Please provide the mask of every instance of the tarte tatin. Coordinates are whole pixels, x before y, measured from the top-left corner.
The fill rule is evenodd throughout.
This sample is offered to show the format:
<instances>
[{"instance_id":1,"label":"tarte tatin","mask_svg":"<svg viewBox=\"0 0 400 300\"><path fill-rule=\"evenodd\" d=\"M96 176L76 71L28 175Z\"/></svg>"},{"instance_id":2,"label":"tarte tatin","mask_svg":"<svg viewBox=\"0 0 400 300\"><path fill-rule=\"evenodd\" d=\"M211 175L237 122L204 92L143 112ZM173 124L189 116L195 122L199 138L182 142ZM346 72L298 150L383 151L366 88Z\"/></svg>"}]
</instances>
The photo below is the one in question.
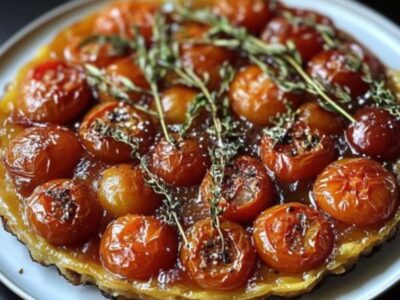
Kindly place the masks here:
<instances>
[{"instance_id":1,"label":"tarte tatin","mask_svg":"<svg viewBox=\"0 0 400 300\"><path fill-rule=\"evenodd\" d=\"M400 220L398 179L400 151L400 107L397 102L395 76L367 49L356 40L336 27L330 18L315 12L293 8L271 0L217 0L189 7L184 4L132 0L112 2L102 10L65 29L26 66L8 88L0 104L1 122L0 212L6 228L27 246L34 260L45 265L55 265L66 278L75 284L93 283L110 296L132 299L253 299L276 295L289 297L309 292L326 274L343 274L360 257L391 236Z\"/></svg>"}]
</instances>

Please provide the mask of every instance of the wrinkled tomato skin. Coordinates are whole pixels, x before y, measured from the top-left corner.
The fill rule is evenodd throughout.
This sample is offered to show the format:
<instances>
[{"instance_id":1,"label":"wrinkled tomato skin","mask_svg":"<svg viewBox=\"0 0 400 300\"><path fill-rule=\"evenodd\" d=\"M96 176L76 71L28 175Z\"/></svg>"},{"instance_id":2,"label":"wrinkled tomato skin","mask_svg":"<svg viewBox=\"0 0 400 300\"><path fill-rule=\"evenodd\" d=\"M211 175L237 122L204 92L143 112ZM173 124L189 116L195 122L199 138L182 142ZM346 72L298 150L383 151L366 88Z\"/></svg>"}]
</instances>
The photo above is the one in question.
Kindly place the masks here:
<instances>
[{"instance_id":1,"label":"wrinkled tomato skin","mask_svg":"<svg viewBox=\"0 0 400 300\"><path fill-rule=\"evenodd\" d=\"M153 140L155 132L155 128L150 118L143 113L128 105L115 102L109 102L96 106L93 110L88 113L80 127L79 132L82 142L87 151L96 157L107 163L122 163L132 161L132 148L128 145L116 141L110 137L104 137L93 129L96 120L100 120L113 128L118 128L127 132L130 136L134 136L138 138L140 142L139 149L140 153L145 153L150 146ZM120 110L122 115L130 116L128 121L118 121L112 120L112 115Z\"/></svg>"},{"instance_id":2,"label":"wrinkled tomato skin","mask_svg":"<svg viewBox=\"0 0 400 300\"><path fill-rule=\"evenodd\" d=\"M234 25L246 28L249 32L256 35L260 33L263 28L270 20L273 16L274 13L271 7L270 1L264 0L216 0L213 6L213 12L217 15L222 16L226 18Z\"/></svg>"},{"instance_id":3,"label":"wrinkled tomato skin","mask_svg":"<svg viewBox=\"0 0 400 300\"><path fill-rule=\"evenodd\" d=\"M57 179L49 182L36 188L33 193L28 199L26 203L26 213L29 223L35 231L49 242L55 245L62 246L72 246L80 244L86 241L99 227L101 215L101 210L96 198L86 186L72 180Z\"/></svg>"},{"instance_id":4,"label":"wrinkled tomato skin","mask_svg":"<svg viewBox=\"0 0 400 300\"><path fill-rule=\"evenodd\" d=\"M111 167L103 172L99 183L98 194L99 201L105 210L118 217L129 214L149 215L154 213L157 208L161 205L161 199L145 182L139 167L134 167L128 164Z\"/></svg>"},{"instance_id":5,"label":"wrinkled tomato skin","mask_svg":"<svg viewBox=\"0 0 400 300\"><path fill-rule=\"evenodd\" d=\"M189 247L181 247L180 256L183 265L191 278L201 287L208 290L219 291L230 291L244 286L254 272L256 264L256 254L252 244L251 239L243 227L237 224L226 220L221 220L221 229L225 239L225 248L227 255L227 261L223 261L220 254L221 250L221 245L217 231L212 227L210 219L205 219L196 223L188 230L187 235L189 243Z\"/></svg>"},{"instance_id":6,"label":"wrinkled tomato skin","mask_svg":"<svg viewBox=\"0 0 400 300\"><path fill-rule=\"evenodd\" d=\"M364 154L376 158L391 159L400 155L400 122L388 112L383 109L371 107L366 107L358 111L355 116L356 122L350 125L346 131L346 138L353 151L359 154Z\"/></svg>"},{"instance_id":7,"label":"wrinkled tomato skin","mask_svg":"<svg viewBox=\"0 0 400 300\"><path fill-rule=\"evenodd\" d=\"M345 121L342 117L337 114L323 109L318 103L314 102L308 102L299 107L299 119L307 124L311 127L316 129L328 135L337 135L341 134L344 130L346 125Z\"/></svg>"},{"instance_id":8,"label":"wrinkled tomato skin","mask_svg":"<svg viewBox=\"0 0 400 300\"><path fill-rule=\"evenodd\" d=\"M252 65L241 70L232 83L229 92L229 96L232 109L236 115L257 125L264 126L271 125L272 119L278 114L286 112L288 103L293 108L299 107L303 99L303 93L288 93L283 91L264 73L260 67Z\"/></svg>"},{"instance_id":9,"label":"wrinkled tomato skin","mask_svg":"<svg viewBox=\"0 0 400 300\"><path fill-rule=\"evenodd\" d=\"M292 140L290 143L286 143L274 145L274 141L269 136L264 136L261 141L260 152L260 157L266 166L274 175L279 181L288 183L297 181L314 179L325 167L335 160L336 156L333 140L328 136L301 122L295 125L291 134ZM319 138L318 144L310 149L303 149L301 145L304 141L303 133L307 131Z\"/></svg>"},{"instance_id":10,"label":"wrinkled tomato skin","mask_svg":"<svg viewBox=\"0 0 400 300\"><path fill-rule=\"evenodd\" d=\"M199 184L206 173L210 162L207 151L197 140L190 138L186 138L186 139L179 141L177 145L172 145L163 139L155 146L150 155L150 168L153 173L161 178L170 185L179 186L189 186Z\"/></svg>"},{"instance_id":11,"label":"wrinkled tomato skin","mask_svg":"<svg viewBox=\"0 0 400 300\"><path fill-rule=\"evenodd\" d=\"M314 184L313 193L316 204L323 210L342 223L364 227L381 225L391 216L398 205L398 188L394 176L381 165L372 160L361 158L345 159L334 163L327 167L319 176Z\"/></svg>"},{"instance_id":12,"label":"wrinkled tomato skin","mask_svg":"<svg viewBox=\"0 0 400 300\"><path fill-rule=\"evenodd\" d=\"M171 226L161 223L156 217L132 215L126 215L116 220L109 225L103 235L100 245L100 255L103 266L111 272L132 280L147 280L156 275L163 269L169 269L173 267L177 259L178 245L178 238L175 230Z\"/></svg>"},{"instance_id":13,"label":"wrinkled tomato skin","mask_svg":"<svg viewBox=\"0 0 400 300\"><path fill-rule=\"evenodd\" d=\"M264 263L278 271L283 273L298 274L308 271L317 267L324 263L331 253L334 245L334 238L331 226L327 220L321 213L314 209L299 203L289 203L287 204L274 206L261 214L254 223L253 239L259 256Z\"/></svg>"},{"instance_id":14,"label":"wrinkled tomato skin","mask_svg":"<svg viewBox=\"0 0 400 300\"><path fill-rule=\"evenodd\" d=\"M4 163L8 173L13 181L18 191L24 195L29 195L36 187L53 179L64 178L71 176L82 155L82 148L78 139L74 133L66 129L50 126L52 127L44 127L30 128L25 130L14 138L10 143L4 157Z\"/></svg>"},{"instance_id":15,"label":"wrinkled tomato skin","mask_svg":"<svg viewBox=\"0 0 400 300\"><path fill-rule=\"evenodd\" d=\"M119 60L110 65L106 68L105 73L113 84L118 87L119 86L124 87L119 78L121 77L129 79L134 85L142 89L146 90L150 89L149 85L144 75L139 66L136 65L133 57L128 57ZM116 99L112 96L107 93L100 92L100 100L105 102L110 101L115 101ZM134 92L129 92L128 94L129 98L133 101L139 101L143 95L142 93Z\"/></svg>"},{"instance_id":16,"label":"wrinkled tomato skin","mask_svg":"<svg viewBox=\"0 0 400 300\"><path fill-rule=\"evenodd\" d=\"M28 75L21 87L21 93L18 102L18 109L27 117L31 120L37 122L44 122L58 124L65 124L72 121L84 111L92 98L92 94L86 82L84 73L76 67L68 65L61 61L52 60L43 63L35 67Z\"/></svg>"},{"instance_id":17,"label":"wrinkled tomato skin","mask_svg":"<svg viewBox=\"0 0 400 300\"><path fill-rule=\"evenodd\" d=\"M241 156L236 158L232 165L227 167L225 171L225 180L222 186L222 191L224 198L220 200L220 204L224 211L223 215L226 219L237 222L251 222L264 210L273 204L275 195L273 184L269 177L263 164L254 158L247 156ZM210 174L207 174L203 180L200 189L200 195L206 206L212 198L212 193L211 189L212 181Z\"/></svg>"}]
</instances>

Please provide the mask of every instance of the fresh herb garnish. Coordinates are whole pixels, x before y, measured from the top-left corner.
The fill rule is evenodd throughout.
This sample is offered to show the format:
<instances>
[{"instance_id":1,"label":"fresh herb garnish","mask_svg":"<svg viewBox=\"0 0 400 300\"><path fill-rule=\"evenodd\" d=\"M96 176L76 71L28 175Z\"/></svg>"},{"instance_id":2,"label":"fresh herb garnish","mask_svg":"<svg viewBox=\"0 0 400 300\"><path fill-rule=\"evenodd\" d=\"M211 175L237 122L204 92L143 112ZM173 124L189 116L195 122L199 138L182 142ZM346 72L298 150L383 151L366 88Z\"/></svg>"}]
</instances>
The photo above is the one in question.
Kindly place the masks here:
<instances>
[{"instance_id":1,"label":"fresh herb garnish","mask_svg":"<svg viewBox=\"0 0 400 300\"><path fill-rule=\"evenodd\" d=\"M103 45L105 45L109 44L112 48L112 55L122 55L126 54L129 50L133 50L135 49L135 45L131 40L127 39L125 39L117 35L91 35L80 42L79 47L80 48L82 48L88 45L95 43Z\"/></svg>"},{"instance_id":2,"label":"fresh herb garnish","mask_svg":"<svg viewBox=\"0 0 400 300\"><path fill-rule=\"evenodd\" d=\"M370 98L376 106L385 110L389 112L393 116L400 121L400 106L397 100L396 96L391 90L387 89L385 83L382 81L379 82L375 81L371 83L370 93L369 94Z\"/></svg>"}]
</instances>

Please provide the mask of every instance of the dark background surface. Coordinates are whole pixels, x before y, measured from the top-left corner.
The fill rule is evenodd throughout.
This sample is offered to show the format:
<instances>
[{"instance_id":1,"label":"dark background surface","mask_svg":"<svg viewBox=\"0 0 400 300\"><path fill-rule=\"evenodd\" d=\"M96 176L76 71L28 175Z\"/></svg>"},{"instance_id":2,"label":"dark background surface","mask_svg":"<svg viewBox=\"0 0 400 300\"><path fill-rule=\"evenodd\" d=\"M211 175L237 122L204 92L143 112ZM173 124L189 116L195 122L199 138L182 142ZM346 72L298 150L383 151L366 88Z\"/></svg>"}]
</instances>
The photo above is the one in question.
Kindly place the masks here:
<instances>
[{"instance_id":1,"label":"dark background surface","mask_svg":"<svg viewBox=\"0 0 400 300\"><path fill-rule=\"evenodd\" d=\"M0 44L1 44L13 35L17 31L34 19L38 17L45 12L63 3L68 2L65 0L0 0ZM400 2L397 0L366 0L364 1L358 1L370 6L376 10L390 18L399 25L400 23ZM400 299L400 284L399 284L377 299ZM0 300L18 300L20 299L0 283ZM345 279L345 276L337 279L340 280ZM329 299L329 294L325 296Z\"/></svg>"}]
</instances>

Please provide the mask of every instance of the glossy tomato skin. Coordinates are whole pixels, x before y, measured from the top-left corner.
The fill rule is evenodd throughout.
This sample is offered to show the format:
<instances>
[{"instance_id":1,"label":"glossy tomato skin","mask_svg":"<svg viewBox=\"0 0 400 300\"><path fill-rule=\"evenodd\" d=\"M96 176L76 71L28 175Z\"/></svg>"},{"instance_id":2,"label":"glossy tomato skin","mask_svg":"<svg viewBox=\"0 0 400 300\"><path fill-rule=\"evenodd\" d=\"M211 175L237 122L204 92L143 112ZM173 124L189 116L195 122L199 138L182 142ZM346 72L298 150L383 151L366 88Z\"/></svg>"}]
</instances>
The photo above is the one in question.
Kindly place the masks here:
<instances>
[{"instance_id":1,"label":"glossy tomato skin","mask_svg":"<svg viewBox=\"0 0 400 300\"><path fill-rule=\"evenodd\" d=\"M266 126L271 124L271 120L279 113L283 113L287 111L287 105L290 105L294 108L300 105L303 99L303 93L288 93L283 91L264 73L260 67L252 65L244 68L238 73L231 85L229 92L229 96L232 109L236 115L255 124L262 126Z\"/></svg>"},{"instance_id":2,"label":"glossy tomato skin","mask_svg":"<svg viewBox=\"0 0 400 300\"><path fill-rule=\"evenodd\" d=\"M109 225L103 235L100 245L100 255L103 266L111 272L132 280L146 280L158 274L160 270L172 268L177 260L178 244L178 238L175 230L171 227L162 223L156 217L132 215L126 215L116 220Z\"/></svg>"},{"instance_id":3,"label":"glossy tomato skin","mask_svg":"<svg viewBox=\"0 0 400 300\"><path fill-rule=\"evenodd\" d=\"M349 144L356 153L363 154L376 158L389 159L394 158L400 155L400 122L388 112L384 109L373 107L365 107L358 111L355 116L356 122L350 125L346 131L346 139Z\"/></svg>"},{"instance_id":4,"label":"glossy tomato skin","mask_svg":"<svg viewBox=\"0 0 400 300\"><path fill-rule=\"evenodd\" d=\"M270 20L273 16L274 12L272 8L272 4L267 0L216 0L213 6L213 12L218 15L225 17L234 25L246 28L250 33L257 35Z\"/></svg>"},{"instance_id":5,"label":"glossy tomato skin","mask_svg":"<svg viewBox=\"0 0 400 300\"><path fill-rule=\"evenodd\" d=\"M18 191L24 195L29 195L36 187L45 183L53 179L64 178L71 176L82 155L82 147L77 137L72 131L54 126L48 127L28 128L14 138L10 143L4 157L4 163L6 168Z\"/></svg>"},{"instance_id":6,"label":"glossy tomato skin","mask_svg":"<svg viewBox=\"0 0 400 300\"><path fill-rule=\"evenodd\" d=\"M72 121L82 113L88 105L93 96L86 82L83 71L73 66L67 64L61 61L51 60L40 64L33 69L28 75L22 85L19 99L18 100L18 108L22 113L32 121L53 123L58 124L65 124Z\"/></svg>"},{"instance_id":7,"label":"glossy tomato skin","mask_svg":"<svg viewBox=\"0 0 400 300\"><path fill-rule=\"evenodd\" d=\"M221 220L221 229L225 239L226 261L223 261L221 253L221 243L216 229L212 227L210 219L205 219L196 223L188 230L187 235L189 243L189 247L182 247L180 254L181 262L193 280L201 287L208 290L219 291L230 291L244 286L254 271L256 263L256 254L249 236L243 227L237 224L226 220Z\"/></svg>"},{"instance_id":8,"label":"glossy tomato skin","mask_svg":"<svg viewBox=\"0 0 400 300\"><path fill-rule=\"evenodd\" d=\"M398 205L398 188L394 176L381 165L372 160L361 158L345 159L334 163L327 167L319 176L314 184L313 191L316 204L323 210L329 214L334 218L346 224L364 227L381 225L391 216Z\"/></svg>"},{"instance_id":9,"label":"glossy tomato skin","mask_svg":"<svg viewBox=\"0 0 400 300\"><path fill-rule=\"evenodd\" d=\"M176 146L172 145L163 139L157 144L150 154L150 170L155 174L165 180L168 184L176 186L189 186L199 184L203 178L210 164L210 162L207 151L204 147L198 140L191 138L187 138L178 142Z\"/></svg>"},{"instance_id":10,"label":"glossy tomato skin","mask_svg":"<svg viewBox=\"0 0 400 300\"><path fill-rule=\"evenodd\" d=\"M86 116L79 130L79 134L83 144L87 151L96 157L107 163L121 163L130 161L132 158L132 151L131 147L123 143L116 141L110 137L105 137L96 131L94 127L97 119L109 126L123 131L130 135L138 138L140 142L139 150L142 154L147 151L153 140L155 132L155 128L150 118L145 114L126 104L115 102L108 102L97 106Z\"/></svg>"},{"instance_id":11,"label":"glossy tomato skin","mask_svg":"<svg viewBox=\"0 0 400 300\"><path fill-rule=\"evenodd\" d=\"M273 140L265 135L262 139L260 149L260 157L269 170L274 173L275 177L282 182L294 182L300 180L309 180L314 178L329 164L335 160L336 155L332 138L302 122L300 122L294 125L288 136L289 141L284 143L275 145ZM313 141L310 145L309 136Z\"/></svg>"},{"instance_id":12,"label":"glossy tomato skin","mask_svg":"<svg viewBox=\"0 0 400 300\"><path fill-rule=\"evenodd\" d=\"M221 206L225 211L223 215L226 219L237 222L251 222L264 210L273 204L275 194L273 184L269 177L263 164L254 158L247 156L238 156L231 165L227 166L225 173L225 179L222 188L223 197L220 201ZM212 193L211 189L212 181L210 174L207 174L203 180L200 189L200 196L207 206L212 197Z\"/></svg>"},{"instance_id":13,"label":"glossy tomato skin","mask_svg":"<svg viewBox=\"0 0 400 300\"><path fill-rule=\"evenodd\" d=\"M82 184L71 180L58 179L49 182L36 188L33 193L28 199L26 203L26 213L29 223L37 233L43 237L49 242L55 245L64 246L71 246L80 244L86 241L99 227L101 215L101 210L96 198L92 193L89 188Z\"/></svg>"},{"instance_id":14,"label":"glossy tomato skin","mask_svg":"<svg viewBox=\"0 0 400 300\"><path fill-rule=\"evenodd\" d=\"M161 199L145 182L140 168L127 164L118 165L105 170L102 174L99 184L98 193L99 200L104 209L116 217L132 214L149 215L154 213L157 208L161 205Z\"/></svg>"},{"instance_id":15,"label":"glossy tomato skin","mask_svg":"<svg viewBox=\"0 0 400 300\"><path fill-rule=\"evenodd\" d=\"M330 225L326 218L318 211L305 205L298 203L289 203L287 204L274 206L261 214L254 223L253 239L259 256L264 263L278 271L283 273L298 274L308 271L317 267L324 263L331 253L334 245L334 236Z\"/></svg>"}]
</instances>

